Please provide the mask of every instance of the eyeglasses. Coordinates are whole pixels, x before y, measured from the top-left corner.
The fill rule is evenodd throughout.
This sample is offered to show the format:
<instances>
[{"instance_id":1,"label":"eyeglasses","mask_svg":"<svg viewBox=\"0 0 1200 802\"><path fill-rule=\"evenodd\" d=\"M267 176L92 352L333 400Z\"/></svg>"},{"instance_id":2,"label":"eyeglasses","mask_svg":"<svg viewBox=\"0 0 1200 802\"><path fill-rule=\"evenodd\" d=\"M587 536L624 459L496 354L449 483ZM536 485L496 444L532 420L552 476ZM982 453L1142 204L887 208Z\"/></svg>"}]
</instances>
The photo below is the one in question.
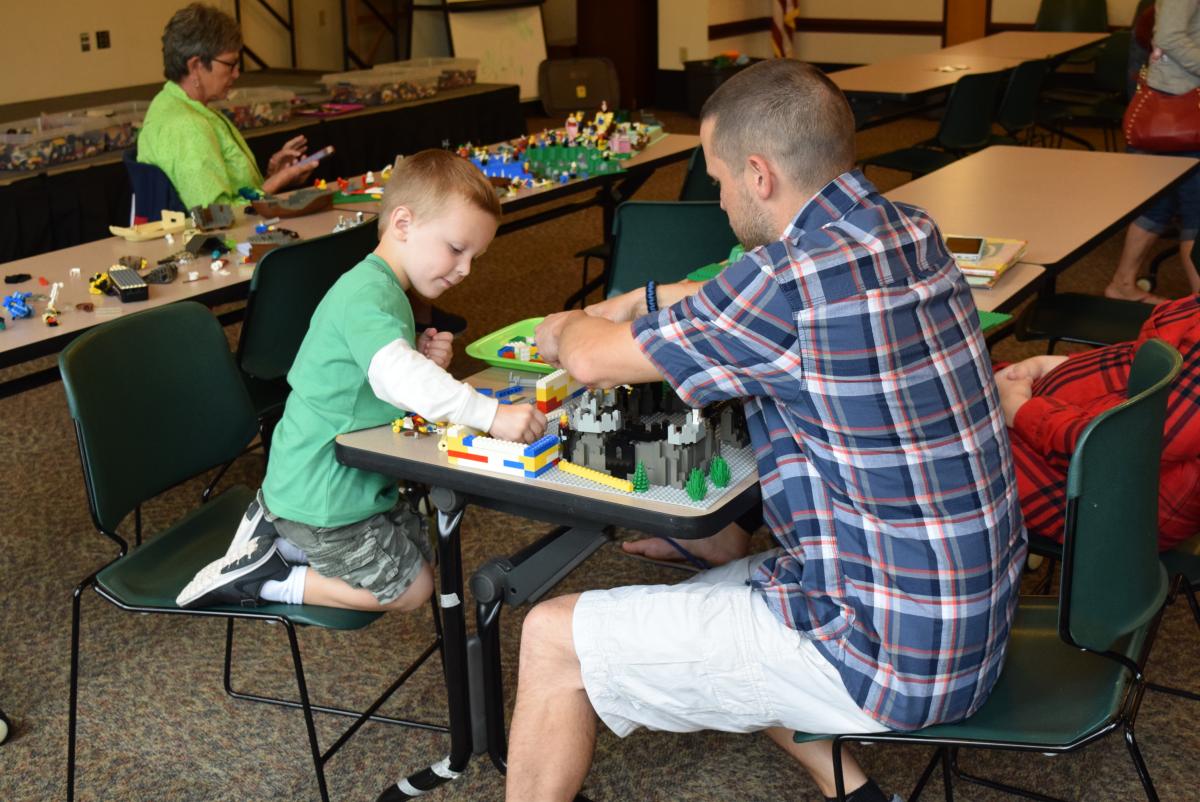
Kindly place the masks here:
<instances>
[{"instance_id":1,"label":"eyeglasses","mask_svg":"<svg viewBox=\"0 0 1200 802\"><path fill-rule=\"evenodd\" d=\"M235 61L232 62L221 59L215 57L211 57L209 61L216 62L222 64L226 66L231 70L239 70L240 66L239 62Z\"/></svg>"}]
</instances>

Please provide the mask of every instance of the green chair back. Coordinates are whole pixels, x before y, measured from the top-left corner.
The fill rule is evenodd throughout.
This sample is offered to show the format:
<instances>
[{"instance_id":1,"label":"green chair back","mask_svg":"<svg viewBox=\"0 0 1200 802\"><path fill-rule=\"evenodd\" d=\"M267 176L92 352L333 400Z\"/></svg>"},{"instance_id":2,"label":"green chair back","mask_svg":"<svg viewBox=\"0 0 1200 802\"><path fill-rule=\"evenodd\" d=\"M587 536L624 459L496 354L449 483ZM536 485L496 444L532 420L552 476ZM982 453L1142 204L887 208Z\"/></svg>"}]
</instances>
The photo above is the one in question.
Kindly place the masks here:
<instances>
[{"instance_id":1,"label":"green chair back","mask_svg":"<svg viewBox=\"0 0 1200 802\"><path fill-rule=\"evenodd\" d=\"M1010 74L996 114L996 121L1004 130L1010 134L1028 129L1036 123L1038 101L1044 82L1053 69L1053 64L1049 58L1022 62Z\"/></svg>"},{"instance_id":2,"label":"green chair back","mask_svg":"<svg viewBox=\"0 0 1200 802\"><path fill-rule=\"evenodd\" d=\"M1132 31L1122 30L1113 33L1099 44L1095 52L1093 80L1096 87L1103 91L1124 95L1128 78L1130 49L1132 45Z\"/></svg>"},{"instance_id":3,"label":"green chair back","mask_svg":"<svg viewBox=\"0 0 1200 802\"><path fill-rule=\"evenodd\" d=\"M668 282L680 280L697 267L725 259L737 241L725 213L717 202L649 202L631 201L618 206L613 227L613 250L605 297L621 293L645 284L649 280Z\"/></svg>"},{"instance_id":4,"label":"green chair back","mask_svg":"<svg viewBox=\"0 0 1200 802\"><path fill-rule=\"evenodd\" d=\"M136 506L179 483L236 458L258 432L257 418L220 325L207 308L194 302L181 302L118 318L96 327L70 343L59 355L59 366L70 412L74 422L91 510L97 526L110 534Z\"/></svg>"},{"instance_id":5,"label":"green chair back","mask_svg":"<svg viewBox=\"0 0 1200 802\"><path fill-rule=\"evenodd\" d=\"M237 363L244 372L258 380L282 380L290 369L306 333L312 316L321 300L337 279L373 251L378 243L375 223L364 223L339 232L282 246L267 253L259 262L252 277L243 326L237 348Z\"/></svg>"},{"instance_id":6,"label":"green chair back","mask_svg":"<svg viewBox=\"0 0 1200 802\"><path fill-rule=\"evenodd\" d=\"M997 111L997 100L1001 86L1006 78L1006 72L963 75L955 84L950 93L936 139L939 145L949 151L972 151L988 145Z\"/></svg>"},{"instance_id":7,"label":"green chair back","mask_svg":"<svg viewBox=\"0 0 1200 802\"><path fill-rule=\"evenodd\" d=\"M1147 623L1160 610L1168 591L1168 579L1157 552L1159 469L1168 390L1181 369L1182 359L1176 350L1160 340L1149 340L1138 349L1130 374L1128 400L1096 417L1081 434L1069 466L1060 612L1060 634L1068 643L1095 651L1107 651L1120 639Z\"/></svg>"},{"instance_id":8,"label":"green chair back","mask_svg":"<svg viewBox=\"0 0 1200 802\"><path fill-rule=\"evenodd\" d=\"M707 174L706 162L702 148L697 146L690 157L684 183L679 197L679 201L720 201L719 185Z\"/></svg>"},{"instance_id":9,"label":"green chair back","mask_svg":"<svg viewBox=\"0 0 1200 802\"><path fill-rule=\"evenodd\" d=\"M1049 31L1104 32L1108 27L1106 0L1042 0L1035 22L1035 31Z\"/></svg>"}]
</instances>

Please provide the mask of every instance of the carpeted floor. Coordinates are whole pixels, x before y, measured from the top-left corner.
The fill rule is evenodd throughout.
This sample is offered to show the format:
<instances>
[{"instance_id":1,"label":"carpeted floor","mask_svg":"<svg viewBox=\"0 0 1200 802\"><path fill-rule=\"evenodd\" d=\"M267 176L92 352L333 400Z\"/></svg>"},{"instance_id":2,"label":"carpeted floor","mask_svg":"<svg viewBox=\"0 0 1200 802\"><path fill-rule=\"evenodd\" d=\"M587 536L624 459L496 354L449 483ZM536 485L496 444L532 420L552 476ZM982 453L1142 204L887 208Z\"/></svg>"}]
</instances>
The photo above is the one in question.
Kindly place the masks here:
<instances>
[{"instance_id":1,"label":"carpeted floor","mask_svg":"<svg viewBox=\"0 0 1200 802\"><path fill-rule=\"evenodd\" d=\"M231 700L221 690L222 623L191 618L128 615L90 593L84 598L78 798L84 800L309 800L318 798L300 713ZM0 476L0 706L16 724L11 740L0 748L0 801L64 799L71 588L115 554L92 529L61 384L53 384L0 401L0 445L7 459ZM808 777L762 736L638 733L622 741L603 731L585 791L594 800L820 800ZM464 343L517 319L553 311L579 283L575 251L600 240L600 213L589 210L496 240L467 283L443 299L445 306L470 318ZM365 630L351 633L301 632L301 642L313 698L363 705L424 645L430 632L429 613L387 616ZM1142 792L1118 735L1075 754L1056 758L1002 753L967 753L962 763L1049 794L1085 800L1138 800ZM327 767L333 799L371 801L384 786L445 754L448 740L442 735L370 724ZM1151 693L1143 706L1138 734L1162 799L1195 799L1196 704ZM243 688L290 694L294 689L283 631L263 625L239 627L234 683ZM1200 689L1197 630L1183 604L1168 611L1149 670L1152 678ZM512 552L544 531L540 525L500 514L472 510L464 523L466 571L490 556ZM683 574L623 557L613 548L604 548L556 590L561 593L620 584L676 581ZM890 791L906 793L927 758L927 750L876 746L857 750L867 769ZM392 713L438 721L446 699L435 665L429 665L386 709ZM1120 246L1120 236L1102 243L1059 281L1062 289L1098 290L1106 281ZM481 758L458 780L431 797L446 800L500 800L503 778ZM860 154L873 153L917 141L933 132L929 121L906 121L859 134ZM197 500L203 483L197 480L166 494L145 509L147 531L154 531ZM637 197L669 199L678 193L684 166L661 169ZM512 688L522 611L506 611L503 632L507 687ZM237 461L227 481L255 485L261 480L262 457L253 453ZM1175 263L1160 283L1160 291L1175 297L1186 287ZM995 358L1011 359L1041 350L1008 342L996 346ZM668 131L696 132L694 119L664 113ZM872 169L871 176L884 190L901 182L905 176ZM1001 799L997 793L958 786L958 799ZM318 721L322 742L331 743L343 722ZM462 375L479 366L460 356L453 367ZM531 120L531 129L550 122Z\"/></svg>"}]
</instances>

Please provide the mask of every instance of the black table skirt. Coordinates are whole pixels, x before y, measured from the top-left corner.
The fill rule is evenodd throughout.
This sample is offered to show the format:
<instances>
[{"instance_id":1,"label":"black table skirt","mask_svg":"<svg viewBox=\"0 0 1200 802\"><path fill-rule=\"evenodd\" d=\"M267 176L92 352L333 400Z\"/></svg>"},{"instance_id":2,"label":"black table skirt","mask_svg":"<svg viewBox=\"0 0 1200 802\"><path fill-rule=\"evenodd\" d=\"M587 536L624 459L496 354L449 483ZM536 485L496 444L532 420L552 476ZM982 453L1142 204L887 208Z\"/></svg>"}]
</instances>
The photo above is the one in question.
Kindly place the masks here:
<instances>
[{"instance_id":1,"label":"black table skirt","mask_svg":"<svg viewBox=\"0 0 1200 802\"><path fill-rule=\"evenodd\" d=\"M247 140L261 167L286 140L301 133L307 135L310 151L333 144L336 153L321 162L314 176L330 180L379 169L391 162L397 154L441 146L446 139L453 148L464 142L489 143L519 136L525 127L516 86L499 86L492 90L355 116L314 121L311 125L253 136ZM0 186L0 262L6 262L109 236L108 225L128 225L131 189L123 166L119 161L50 175L44 174Z\"/></svg>"}]
</instances>

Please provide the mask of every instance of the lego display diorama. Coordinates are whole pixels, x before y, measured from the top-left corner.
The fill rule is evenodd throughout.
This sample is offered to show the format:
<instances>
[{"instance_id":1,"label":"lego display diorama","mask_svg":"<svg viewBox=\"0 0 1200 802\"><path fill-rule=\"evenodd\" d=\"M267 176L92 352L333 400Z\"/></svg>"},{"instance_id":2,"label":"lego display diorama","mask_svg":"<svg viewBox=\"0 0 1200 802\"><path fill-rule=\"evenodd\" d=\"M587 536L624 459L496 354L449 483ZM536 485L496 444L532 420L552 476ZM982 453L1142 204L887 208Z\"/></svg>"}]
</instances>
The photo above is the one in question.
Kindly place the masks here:
<instances>
[{"instance_id":1,"label":"lego display diorama","mask_svg":"<svg viewBox=\"0 0 1200 802\"><path fill-rule=\"evenodd\" d=\"M436 424L411 414L393 422L393 432L409 436L436 435L449 464L561 485L585 488L704 509L718 501L726 491L755 470L742 405L726 401L701 410L688 408L665 382L601 389L587 389L561 370L539 377L510 372L510 386L496 390L480 389L505 404L534 403L551 419L548 433L532 445L499 440L465 426Z\"/></svg>"}]
</instances>

